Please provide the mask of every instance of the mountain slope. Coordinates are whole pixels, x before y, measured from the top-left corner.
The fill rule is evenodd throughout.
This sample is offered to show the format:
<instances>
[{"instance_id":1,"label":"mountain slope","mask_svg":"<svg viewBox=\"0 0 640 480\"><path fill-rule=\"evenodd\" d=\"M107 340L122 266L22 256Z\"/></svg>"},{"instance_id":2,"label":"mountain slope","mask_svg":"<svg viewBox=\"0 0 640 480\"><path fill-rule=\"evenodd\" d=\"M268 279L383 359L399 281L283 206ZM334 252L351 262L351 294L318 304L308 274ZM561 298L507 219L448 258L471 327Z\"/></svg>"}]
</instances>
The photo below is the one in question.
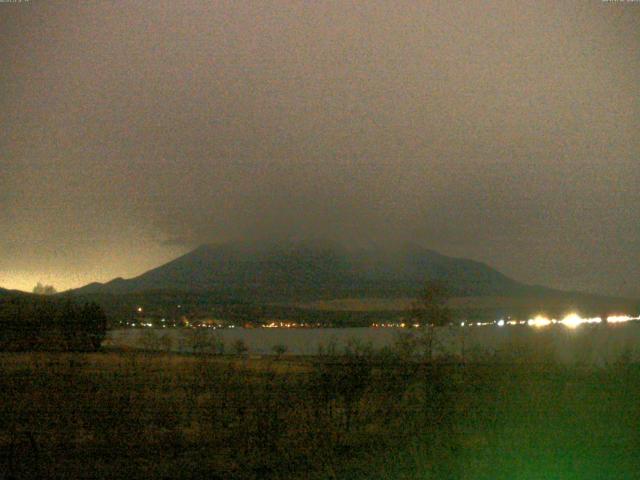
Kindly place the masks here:
<instances>
[{"instance_id":1,"label":"mountain slope","mask_svg":"<svg viewBox=\"0 0 640 480\"><path fill-rule=\"evenodd\" d=\"M27 292L23 292L18 290L11 290L5 289L0 287L0 299L18 297L18 296L23 297L32 296L32 294Z\"/></svg>"},{"instance_id":2,"label":"mountain slope","mask_svg":"<svg viewBox=\"0 0 640 480\"><path fill-rule=\"evenodd\" d=\"M104 284L92 283L75 291L80 294L95 293L129 293L153 290L225 292L239 297L283 299L314 298L329 298L355 296L378 296L391 297L415 294L426 279L438 279L448 282L456 295L509 295L534 291L541 288L523 285L480 262L449 257L417 246L407 246L395 250L371 249L349 250L338 246L315 243L293 243L252 246L242 244L204 245L166 264L131 279L118 278Z\"/></svg>"}]
</instances>

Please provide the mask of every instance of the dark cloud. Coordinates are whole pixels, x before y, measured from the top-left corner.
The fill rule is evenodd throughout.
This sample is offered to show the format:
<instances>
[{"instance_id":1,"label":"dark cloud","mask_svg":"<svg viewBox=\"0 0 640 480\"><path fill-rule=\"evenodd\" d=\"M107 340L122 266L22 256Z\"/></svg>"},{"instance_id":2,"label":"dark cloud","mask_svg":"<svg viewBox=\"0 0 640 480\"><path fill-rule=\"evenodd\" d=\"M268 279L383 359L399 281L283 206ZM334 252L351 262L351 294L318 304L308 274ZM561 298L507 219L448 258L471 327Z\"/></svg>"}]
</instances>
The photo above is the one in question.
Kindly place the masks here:
<instances>
[{"instance_id":1,"label":"dark cloud","mask_svg":"<svg viewBox=\"0 0 640 480\"><path fill-rule=\"evenodd\" d=\"M635 270L640 252L640 162L638 79L640 75L640 6L632 3L570 2L479 2L418 4L399 2L154 2L135 5L32 2L1 5L0 36L0 107L2 111L0 194L0 285L30 289L38 279L61 288L138 273L202 242L252 238L332 238L347 242L396 242L411 239L446 253L484 260L522 281L640 296L640 284Z\"/></svg>"}]
</instances>

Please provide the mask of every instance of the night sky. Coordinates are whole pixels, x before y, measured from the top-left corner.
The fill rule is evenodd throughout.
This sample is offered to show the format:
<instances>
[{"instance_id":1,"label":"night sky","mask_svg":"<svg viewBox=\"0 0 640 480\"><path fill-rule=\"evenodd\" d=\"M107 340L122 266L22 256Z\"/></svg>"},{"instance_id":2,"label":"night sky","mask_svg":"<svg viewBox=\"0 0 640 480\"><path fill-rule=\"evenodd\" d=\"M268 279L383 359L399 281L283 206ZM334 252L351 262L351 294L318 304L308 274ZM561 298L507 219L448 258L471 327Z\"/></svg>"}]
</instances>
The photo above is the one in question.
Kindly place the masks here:
<instances>
[{"instance_id":1,"label":"night sky","mask_svg":"<svg viewBox=\"0 0 640 480\"><path fill-rule=\"evenodd\" d=\"M0 287L30 290L38 280L63 289L140 273L207 241L326 238L349 244L395 245L410 240L442 253L482 260L518 280L558 287L640 297L640 2L563 1L463 2L322 2L261 1L31 2L0 4Z\"/></svg>"}]
</instances>

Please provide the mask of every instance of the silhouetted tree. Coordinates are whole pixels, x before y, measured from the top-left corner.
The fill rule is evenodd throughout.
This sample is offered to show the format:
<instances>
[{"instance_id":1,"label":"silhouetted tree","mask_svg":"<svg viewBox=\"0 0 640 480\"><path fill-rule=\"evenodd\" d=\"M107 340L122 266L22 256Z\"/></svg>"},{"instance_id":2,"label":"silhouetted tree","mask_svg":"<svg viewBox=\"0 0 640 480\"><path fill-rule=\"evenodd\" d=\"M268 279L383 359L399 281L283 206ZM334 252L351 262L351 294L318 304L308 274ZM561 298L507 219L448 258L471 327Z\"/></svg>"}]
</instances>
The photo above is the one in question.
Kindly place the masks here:
<instances>
[{"instance_id":1,"label":"silhouetted tree","mask_svg":"<svg viewBox=\"0 0 640 480\"><path fill-rule=\"evenodd\" d=\"M80 313L80 317L83 324L83 327L88 334L90 345L94 350L98 350L106 335L107 325L107 316L101 307L93 301L84 305Z\"/></svg>"},{"instance_id":2,"label":"silhouetted tree","mask_svg":"<svg viewBox=\"0 0 640 480\"><path fill-rule=\"evenodd\" d=\"M416 341L421 348L428 359L432 361L435 339L436 341L435 327L445 326L451 323L453 317L452 312L447 304L451 296L451 292L447 285L443 282L438 280L427 280L417 299L413 303L410 310L411 323L416 323L420 325L421 329Z\"/></svg>"},{"instance_id":3,"label":"silhouetted tree","mask_svg":"<svg viewBox=\"0 0 640 480\"><path fill-rule=\"evenodd\" d=\"M437 280L427 280L417 299L413 303L411 309L411 315L413 320L421 325L442 326L448 325L452 320L452 312L447 304L451 296L451 292L448 286L444 282Z\"/></svg>"},{"instance_id":4,"label":"silhouetted tree","mask_svg":"<svg viewBox=\"0 0 640 480\"><path fill-rule=\"evenodd\" d=\"M282 344L277 344L272 347L273 354L274 353L275 354L277 358L279 358L287 352L288 348L286 345Z\"/></svg>"},{"instance_id":5,"label":"silhouetted tree","mask_svg":"<svg viewBox=\"0 0 640 480\"><path fill-rule=\"evenodd\" d=\"M224 340L218 331L212 338L212 352L217 355L223 355L225 352L225 344Z\"/></svg>"},{"instance_id":6,"label":"silhouetted tree","mask_svg":"<svg viewBox=\"0 0 640 480\"><path fill-rule=\"evenodd\" d=\"M247 353L248 352L248 348L245 342L241 339L237 339L233 344L233 348L234 352L238 355L243 355Z\"/></svg>"},{"instance_id":7,"label":"silhouetted tree","mask_svg":"<svg viewBox=\"0 0 640 480\"><path fill-rule=\"evenodd\" d=\"M209 337L207 333L204 329L200 328L193 329L188 337L188 343L191 349L194 354L203 354L207 352L210 348L210 344Z\"/></svg>"},{"instance_id":8,"label":"silhouetted tree","mask_svg":"<svg viewBox=\"0 0 640 480\"><path fill-rule=\"evenodd\" d=\"M32 289L34 294L45 295L52 295L57 293L56 289L51 285L44 285L40 282L38 282L36 286Z\"/></svg>"}]
</instances>

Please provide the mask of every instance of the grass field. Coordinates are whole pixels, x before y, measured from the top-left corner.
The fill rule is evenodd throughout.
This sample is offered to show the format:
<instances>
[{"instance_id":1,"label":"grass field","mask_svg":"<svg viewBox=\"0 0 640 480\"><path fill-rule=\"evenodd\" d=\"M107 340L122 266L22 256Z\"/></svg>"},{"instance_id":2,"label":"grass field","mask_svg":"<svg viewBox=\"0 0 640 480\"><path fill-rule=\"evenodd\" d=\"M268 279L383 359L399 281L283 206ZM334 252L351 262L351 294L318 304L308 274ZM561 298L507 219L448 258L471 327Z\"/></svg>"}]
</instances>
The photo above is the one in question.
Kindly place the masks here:
<instances>
[{"instance_id":1,"label":"grass field","mask_svg":"<svg viewBox=\"0 0 640 480\"><path fill-rule=\"evenodd\" d=\"M169 354L120 353L68 354L38 353L0 354L0 478L182 478L365 479L617 479L640 478L640 365L622 362L600 369L568 367L533 358L507 364L497 359L482 363L422 364L389 353L382 355L354 348L343 356L254 359L230 356L184 356Z\"/></svg>"}]
</instances>

